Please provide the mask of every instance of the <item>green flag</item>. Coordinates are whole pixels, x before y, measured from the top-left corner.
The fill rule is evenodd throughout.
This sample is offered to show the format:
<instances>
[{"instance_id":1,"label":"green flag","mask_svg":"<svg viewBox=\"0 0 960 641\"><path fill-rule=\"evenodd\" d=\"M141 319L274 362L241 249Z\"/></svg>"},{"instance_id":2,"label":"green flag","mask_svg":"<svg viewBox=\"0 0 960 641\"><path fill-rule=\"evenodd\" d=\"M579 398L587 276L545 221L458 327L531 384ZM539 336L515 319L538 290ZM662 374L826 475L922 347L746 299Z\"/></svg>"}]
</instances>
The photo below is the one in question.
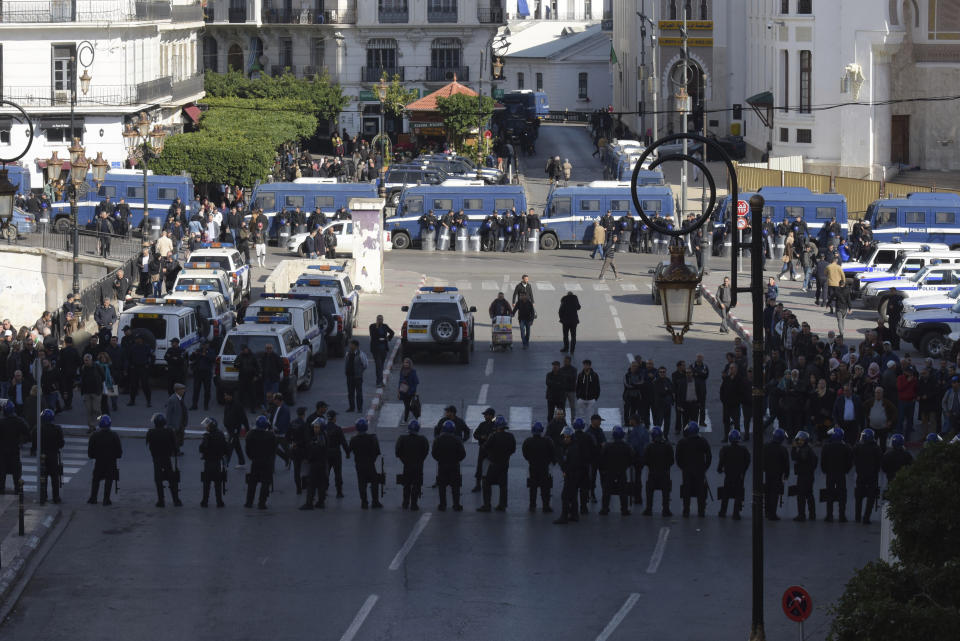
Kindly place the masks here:
<instances>
[{"instance_id":1,"label":"green flag","mask_svg":"<svg viewBox=\"0 0 960 641\"><path fill-rule=\"evenodd\" d=\"M612 64L616 64L618 63L618 59L613 45L611 43L610 56L610 63Z\"/></svg>"}]
</instances>

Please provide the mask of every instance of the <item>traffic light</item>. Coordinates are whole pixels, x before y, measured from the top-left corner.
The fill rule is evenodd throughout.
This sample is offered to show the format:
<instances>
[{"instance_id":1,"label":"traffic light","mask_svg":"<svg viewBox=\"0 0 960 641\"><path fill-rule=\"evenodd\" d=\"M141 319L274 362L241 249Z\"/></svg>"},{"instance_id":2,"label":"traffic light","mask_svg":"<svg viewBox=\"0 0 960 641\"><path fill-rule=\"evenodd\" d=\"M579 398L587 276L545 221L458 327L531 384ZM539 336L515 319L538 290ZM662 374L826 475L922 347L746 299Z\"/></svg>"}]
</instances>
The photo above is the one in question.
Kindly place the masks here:
<instances>
[{"instance_id":1,"label":"traffic light","mask_svg":"<svg viewBox=\"0 0 960 641\"><path fill-rule=\"evenodd\" d=\"M732 109L732 116L734 120L742 120L742 105L738 103L737 104L733 104Z\"/></svg>"}]
</instances>

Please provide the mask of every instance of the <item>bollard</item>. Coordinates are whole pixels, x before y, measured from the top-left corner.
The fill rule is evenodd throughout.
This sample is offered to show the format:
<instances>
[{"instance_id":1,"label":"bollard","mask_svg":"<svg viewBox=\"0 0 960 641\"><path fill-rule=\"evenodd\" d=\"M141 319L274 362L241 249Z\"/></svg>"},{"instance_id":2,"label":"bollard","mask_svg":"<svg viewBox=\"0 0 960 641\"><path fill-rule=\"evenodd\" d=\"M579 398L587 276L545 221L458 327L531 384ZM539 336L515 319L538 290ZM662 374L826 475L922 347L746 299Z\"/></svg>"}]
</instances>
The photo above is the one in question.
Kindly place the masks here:
<instances>
[{"instance_id":1,"label":"bollard","mask_svg":"<svg viewBox=\"0 0 960 641\"><path fill-rule=\"evenodd\" d=\"M284 223L280 228L278 239L278 247L286 248L290 237L291 227L289 223Z\"/></svg>"},{"instance_id":2,"label":"bollard","mask_svg":"<svg viewBox=\"0 0 960 641\"><path fill-rule=\"evenodd\" d=\"M18 530L19 536L25 536L25 521L24 523L25 516L24 493L24 483L21 477L19 484L19 499Z\"/></svg>"},{"instance_id":3,"label":"bollard","mask_svg":"<svg viewBox=\"0 0 960 641\"><path fill-rule=\"evenodd\" d=\"M496 252L504 252L506 245L506 239L502 236L498 236L496 243Z\"/></svg>"}]
</instances>

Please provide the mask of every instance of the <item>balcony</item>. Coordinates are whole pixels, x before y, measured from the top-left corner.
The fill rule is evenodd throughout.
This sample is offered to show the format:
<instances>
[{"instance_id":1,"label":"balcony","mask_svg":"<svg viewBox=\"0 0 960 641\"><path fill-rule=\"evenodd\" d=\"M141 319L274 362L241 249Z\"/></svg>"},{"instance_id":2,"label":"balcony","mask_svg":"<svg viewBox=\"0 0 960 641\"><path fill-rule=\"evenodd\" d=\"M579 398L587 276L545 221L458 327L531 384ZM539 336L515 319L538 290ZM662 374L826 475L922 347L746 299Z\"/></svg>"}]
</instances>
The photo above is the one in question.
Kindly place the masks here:
<instances>
[{"instance_id":1,"label":"balcony","mask_svg":"<svg viewBox=\"0 0 960 641\"><path fill-rule=\"evenodd\" d=\"M426 67L426 82L449 82L454 81L454 76L458 82L465 82L469 81L469 67Z\"/></svg>"},{"instance_id":2,"label":"balcony","mask_svg":"<svg viewBox=\"0 0 960 641\"><path fill-rule=\"evenodd\" d=\"M388 68L380 67L361 67L361 74L362 82L369 83L376 83L380 81L384 73L387 75L388 80L393 80L394 76L399 74L399 81L405 81L405 67Z\"/></svg>"},{"instance_id":3,"label":"balcony","mask_svg":"<svg viewBox=\"0 0 960 641\"><path fill-rule=\"evenodd\" d=\"M427 15L427 19L428 23L457 23L458 19L458 12L456 8L448 9L447 8L441 9L428 6Z\"/></svg>"},{"instance_id":4,"label":"balcony","mask_svg":"<svg viewBox=\"0 0 960 641\"><path fill-rule=\"evenodd\" d=\"M78 92L77 105L82 108L126 107L154 101L172 94L174 86L170 77L164 77L151 81L137 84L119 85L97 85L93 83L86 95ZM2 94L4 99L11 100L25 107L60 107L68 111L70 104L70 93L69 89L55 90L50 85L40 86L17 86L3 86ZM196 76L183 82L191 83L193 87L200 87L191 93L202 90L203 83L202 76Z\"/></svg>"},{"instance_id":5,"label":"balcony","mask_svg":"<svg viewBox=\"0 0 960 641\"><path fill-rule=\"evenodd\" d=\"M155 100L172 94L172 77L166 76L136 85L136 102L143 103Z\"/></svg>"},{"instance_id":6,"label":"balcony","mask_svg":"<svg viewBox=\"0 0 960 641\"><path fill-rule=\"evenodd\" d=\"M123 22L149 20L166 20L171 18L172 11L169 0L143 0L118 2L114 0L4 0L0 5L0 23L28 24L33 23L66 23L70 22L93 23ZM181 8L195 11L202 11L199 5Z\"/></svg>"},{"instance_id":7,"label":"balcony","mask_svg":"<svg viewBox=\"0 0 960 641\"><path fill-rule=\"evenodd\" d=\"M357 12L355 8L353 9L348 9L343 11L331 10L324 11L323 19L322 23L327 24L356 24L357 20Z\"/></svg>"},{"instance_id":8,"label":"balcony","mask_svg":"<svg viewBox=\"0 0 960 641\"><path fill-rule=\"evenodd\" d=\"M205 21L204 8L199 2L191 5L171 5L171 15L173 22L194 22Z\"/></svg>"},{"instance_id":9,"label":"balcony","mask_svg":"<svg viewBox=\"0 0 960 641\"><path fill-rule=\"evenodd\" d=\"M264 7L262 14L262 22L269 24L301 24L305 25L316 24L323 24L324 20L323 13L318 14L311 10L305 9L294 9L290 10Z\"/></svg>"},{"instance_id":10,"label":"balcony","mask_svg":"<svg viewBox=\"0 0 960 641\"><path fill-rule=\"evenodd\" d=\"M195 75L172 83L171 89L171 93L173 100L180 100L197 94L203 92L204 88L204 81L203 74L200 73Z\"/></svg>"},{"instance_id":11,"label":"balcony","mask_svg":"<svg viewBox=\"0 0 960 641\"><path fill-rule=\"evenodd\" d=\"M378 10L378 20L380 24L404 24L409 22L409 12L407 8L401 9L394 8L386 9L382 8Z\"/></svg>"},{"instance_id":12,"label":"balcony","mask_svg":"<svg viewBox=\"0 0 960 641\"><path fill-rule=\"evenodd\" d=\"M138 0L134 3L135 9L135 16L137 20L163 20L170 19L172 14L170 2L152 1L144 1Z\"/></svg>"},{"instance_id":13,"label":"balcony","mask_svg":"<svg viewBox=\"0 0 960 641\"><path fill-rule=\"evenodd\" d=\"M500 24L505 22L505 11L501 8L482 8L478 7L478 22L482 24Z\"/></svg>"},{"instance_id":14,"label":"balcony","mask_svg":"<svg viewBox=\"0 0 960 641\"><path fill-rule=\"evenodd\" d=\"M247 22L247 12L246 7L234 7L232 6L228 8L228 23L243 23Z\"/></svg>"}]
</instances>

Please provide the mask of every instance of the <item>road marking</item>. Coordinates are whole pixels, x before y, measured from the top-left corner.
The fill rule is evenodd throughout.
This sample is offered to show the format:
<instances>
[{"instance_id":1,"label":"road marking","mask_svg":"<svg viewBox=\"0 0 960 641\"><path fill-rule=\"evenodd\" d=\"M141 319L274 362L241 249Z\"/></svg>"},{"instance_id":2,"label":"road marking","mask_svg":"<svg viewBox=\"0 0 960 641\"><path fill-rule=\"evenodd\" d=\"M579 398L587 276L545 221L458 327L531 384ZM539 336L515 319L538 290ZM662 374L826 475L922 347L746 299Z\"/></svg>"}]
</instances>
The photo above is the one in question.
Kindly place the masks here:
<instances>
[{"instance_id":1,"label":"road marking","mask_svg":"<svg viewBox=\"0 0 960 641\"><path fill-rule=\"evenodd\" d=\"M509 282L510 278L510 275L508 274L504 274L503 280L505 284Z\"/></svg>"},{"instance_id":2,"label":"road marking","mask_svg":"<svg viewBox=\"0 0 960 641\"><path fill-rule=\"evenodd\" d=\"M449 281L442 279L434 279L432 276L429 280L434 281L430 284L435 287L445 287L449 285Z\"/></svg>"},{"instance_id":3,"label":"road marking","mask_svg":"<svg viewBox=\"0 0 960 641\"><path fill-rule=\"evenodd\" d=\"M632 363L634 360L634 355L631 353L626 353L626 357L628 361L628 363Z\"/></svg>"},{"instance_id":4,"label":"road marking","mask_svg":"<svg viewBox=\"0 0 960 641\"><path fill-rule=\"evenodd\" d=\"M648 283L647 285L648 289L652 291L653 289L653 285L652 283Z\"/></svg>"},{"instance_id":5,"label":"road marking","mask_svg":"<svg viewBox=\"0 0 960 641\"><path fill-rule=\"evenodd\" d=\"M640 593L631 593L624 604L607 625L601 633L597 636L595 641L606 641L613 633L626 617L627 615L640 599Z\"/></svg>"},{"instance_id":6,"label":"road marking","mask_svg":"<svg viewBox=\"0 0 960 641\"><path fill-rule=\"evenodd\" d=\"M38 472L38 465L22 465L22 472ZM63 467L63 474L75 474L82 468L78 467Z\"/></svg>"},{"instance_id":7,"label":"road marking","mask_svg":"<svg viewBox=\"0 0 960 641\"><path fill-rule=\"evenodd\" d=\"M618 337L621 343L626 344L627 340L624 332L621 330L622 331L618 331Z\"/></svg>"},{"instance_id":8,"label":"road marking","mask_svg":"<svg viewBox=\"0 0 960 641\"><path fill-rule=\"evenodd\" d=\"M611 294L606 294L605 293L604 298L607 303L612 303L615 301L614 300Z\"/></svg>"},{"instance_id":9,"label":"road marking","mask_svg":"<svg viewBox=\"0 0 960 641\"><path fill-rule=\"evenodd\" d=\"M467 280L457 280L456 283L456 287L460 290L472 290L472 282Z\"/></svg>"},{"instance_id":10,"label":"road marking","mask_svg":"<svg viewBox=\"0 0 960 641\"><path fill-rule=\"evenodd\" d=\"M609 291L610 289L609 285L601 282L602 283L594 283L592 288L596 291Z\"/></svg>"},{"instance_id":11,"label":"road marking","mask_svg":"<svg viewBox=\"0 0 960 641\"><path fill-rule=\"evenodd\" d=\"M431 518L431 512L426 512L420 518L403 546L396 555L389 566L389 570L394 571L399 569L408 553L410 552L417 539L424 529Z\"/></svg>"},{"instance_id":12,"label":"road marking","mask_svg":"<svg viewBox=\"0 0 960 641\"><path fill-rule=\"evenodd\" d=\"M525 430L530 429L532 422L532 408L528 406L512 406L509 410L509 424L511 428Z\"/></svg>"},{"instance_id":13,"label":"road marking","mask_svg":"<svg viewBox=\"0 0 960 641\"><path fill-rule=\"evenodd\" d=\"M621 320L619 317L614 317L614 323L616 328L618 329L622 329L622 325Z\"/></svg>"},{"instance_id":14,"label":"road marking","mask_svg":"<svg viewBox=\"0 0 960 641\"><path fill-rule=\"evenodd\" d=\"M477 404L481 405L486 404L489 388L489 384L482 384L480 390L477 400Z\"/></svg>"},{"instance_id":15,"label":"road marking","mask_svg":"<svg viewBox=\"0 0 960 641\"><path fill-rule=\"evenodd\" d=\"M549 291L555 291L555 287L551 282L545 281L537 281L536 286L538 290Z\"/></svg>"},{"instance_id":16,"label":"road marking","mask_svg":"<svg viewBox=\"0 0 960 641\"><path fill-rule=\"evenodd\" d=\"M379 597L375 594L371 594L366 600L360 609L349 627L342 637L340 641L352 641L372 609L375 605Z\"/></svg>"},{"instance_id":17,"label":"road marking","mask_svg":"<svg viewBox=\"0 0 960 641\"><path fill-rule=\"evenodd\" d=\"M489 376L493 373L494 369L494 358L488 358L485 368L485 373L484 371L485 376Z\"/></svg>"},{"instance_id":18,"label":"road marking","mask_svg":"<svg viewBox=\"0 0 960 641\"><path fill-rule=\"evenodd\" d=\"M483 280L481 284L483 290L488 290L497 291L500 289L499 285L497 281L487 280Z\"/></svg>"},{"instance_id":19,"label":"road marking","mask_svg":"<svg viewBox=\"0 0 960 641\"><path fill-rule=\"evenodd\" d=\"M482 414L483 410L486 409L486 405L481 405L468 405L464 419L468 426L473 425L480 425L478 424L486 419Z\"/></svg>"},{"instance_id":20,"label":"road marking","mask_svg":"<svg viewBox=\"0 0 960 641\"><path fill-rule=\"evenodd\" d=\"M617 316L618 315L618 311L616 307L613 305L609 305L610 312L613 316Z\"/></svg>"},{"instance_id":21,"label":"road marking","mask_svg":"<svg viewBox=\"0 0 960 641\"><path fill-rule=\"evenodd\" d=\"M603 419L604 426L606 430L612 430L613 425L622 425L621 420L621 412L620 408L598 408L596 411Z\"/></svg>"},{"instance_id":22,"label":"road marking","mask_svg":"<svg viewBox=\"0 0 960 641\"><path fill-rule=\"evenodd\" d=\"M582 291L582 287L581 284L574 282L564 282L563 285L566 291Z\"/></svg>"},{"instance_id":23,"label":"road marking","mask_svg":"<svg viewBox=\"0 0 960 641\"><path fill-rule=\"evenodd\" d=\"M395 427L399 425L403 414L404 407L402 403L384 403L381 408L377 423L377 427Z\"/></svg>"},{"instance_id":24,"label":"road marking","mask_svg":"<svg viewBox=\"0 0 960 641\"><path fill-rule=\"evenodd\" d=\"M435 425L444 416L444 410L447 405L443 404L423 404L422 406L421 417L418 419L422 425Z\"/></svg>"},{"instance_id":25,"label":"road marking","mask_svg":"<svg viewBox=\"0 0 960 641\"><path fill-rule=\"evenodd\" d=\"M621 286L621 290L626 291L637 291L637 287L636 284L630 283L621 283L620 288Z\"/></svg>"},{"instance_id":26,"label":"road marking","mask_svg":"<svg viewBox=\"0 0 960 641\"><path fill-rule=\"evenodd\" d=\"M655 574L662 560L669 535L670 529L669 527L662 527L659 533L657 542L646 571L649 574Z\"/></svg>"},{"instance_id":27,"label":"road marking","mask_svg":"<svg viewBox=\"0 0 960 641\"><path fill-rule=\"evenodd\" d=\"M534 414L544 411L543 406L513 406L504 411L501 407L500 413L509 418L510 427L516 431L524 431L530 429ZM383 429L405 427L400 425L403 409L402 403L394 402L383 404L377 426ZM423 428L434 427L439 420L445 406L437 404L423 405L423 412L419 420ZM467 406L466 411L463 417L468 426L474 426L485 420L481 412L489 406L490 402L487 398L483 404L471 404ZM596 408L594 411L606 419L602 426L605 431L610 431L615 424L621 424L621 409L616 407ZM701 431L706 432L711 431L708 418L708 425L701 427ZM71 476L64 476L64 483L68 482Z\"/></svg>"}]
</instances>

